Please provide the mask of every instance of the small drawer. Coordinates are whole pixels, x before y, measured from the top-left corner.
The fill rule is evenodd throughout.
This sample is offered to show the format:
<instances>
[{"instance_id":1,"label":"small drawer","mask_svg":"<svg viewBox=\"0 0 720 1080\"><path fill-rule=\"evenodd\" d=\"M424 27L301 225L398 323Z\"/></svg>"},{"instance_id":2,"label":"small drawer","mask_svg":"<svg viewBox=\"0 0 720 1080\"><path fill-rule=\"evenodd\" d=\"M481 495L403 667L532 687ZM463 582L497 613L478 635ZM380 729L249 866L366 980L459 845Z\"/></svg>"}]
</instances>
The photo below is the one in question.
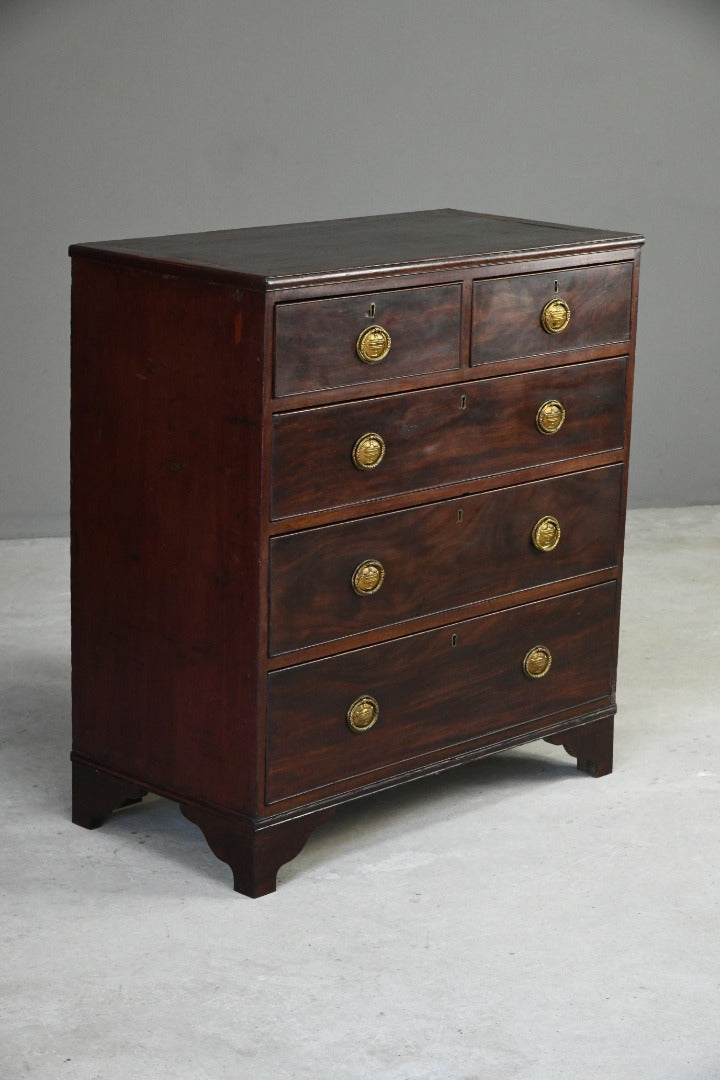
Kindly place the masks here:
<instances>
[{"instance_id":1,"label":"small drawer","mask_svg":"<svg viewBox=\"0 0 720 1080\"><path fill-rule=\"evenodd\" d=\"M462 606L477 601L615 566L618 560L619 514L623 468L617 465L350 522L281 536L271 541L270 606L270 655L275 655Z\"/></svg>"},{"instance_id":2,"label":"small drawer","mask_svg":"<svg viewBox=\"0 0 720 1080\"><path fill-rule=\"evenodd\" d=\"M473 288L472 341L471 364L480 365L508 359L625 342L629 340L631 315L632 262L621 262L546 273L537 273L476 281Z\"/></svg>"},{"instance_id":3,"label":"small drawer","mask_svg":"<svg viewBox=\"0 0 720 1080\"><path fill-rule=\"evenodd\" d=\"M321 407L275 415L273 422L272 515L275 519L473 479L623 447L625 423L626 358L614 358L426 390L412 391L354 403Z\"/></svg>"},{"instance_id":4,"label":"small drawer","mask_svg":"<svg viewBox=\"0 0 720 1080\"><path fill-rule=\"evenodd\" d=\"M482 736L552 716L558 712L608 698L612 694L616 584L610 583L558 597L273 673L268 678L267 797L270 803L339 783L349 788L372 782L374 772L395 764L399 772L411 769L423 755L451 747L454 752Z\"/></svg>"},{"instance_id":5,"label":"small drawer","mask_svg":"<svg viewBox=\"0 0 720 1080\"><path fill-rule=\"evenodd\" d=\"M338 298L281 303L276 306L274 392L277 397L344 386L391 380L420 374L458 369L460 362L460 325L461 287L458 283L369 293Z\"/></svg>"}]
</instances>

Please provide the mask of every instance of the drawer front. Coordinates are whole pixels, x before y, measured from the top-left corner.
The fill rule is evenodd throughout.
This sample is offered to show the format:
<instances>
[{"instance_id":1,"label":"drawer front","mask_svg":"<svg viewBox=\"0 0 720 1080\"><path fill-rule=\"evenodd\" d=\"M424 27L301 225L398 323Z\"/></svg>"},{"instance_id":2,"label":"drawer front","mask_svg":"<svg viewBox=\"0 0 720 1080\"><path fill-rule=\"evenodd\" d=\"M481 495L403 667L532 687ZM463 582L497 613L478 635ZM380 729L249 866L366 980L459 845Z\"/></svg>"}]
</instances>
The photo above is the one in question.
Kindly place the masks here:
<instances>
[{"instance_id":1,"label":"drawer front","mask_svg":"<svg viewBox=\"0 0 720 1080\"><path fill-rule=\"evenodd\" d=\"M304 392L388 380L420 374L455 369L460 365L460 327L461 285L451 284L377 292L331 299L280 303L276 309L274 393L277 398ZM367 333L373 327L377 327L376 333Z\"/></svg>"},{"instance_id":2,"label":"drawer front","mask_svg":"<svg viewBox=\"0 0 720 1080\"><path fill-rule=\"evenodd\" d=\"M353 403L275 415L273 423L272 514L274 519L482 477L623 447L624 435L626 379L626 358L616 358L485 380L429 390L420 390ZM353 450L368 433L382 437L385 455L371 468L358 468L353 459ZM559 400L565 411L563 425L553 434L540 433L537 423L538 409L544 402Z\"/></svg>"},{"instance_id":3,"label":"drawer front","mask_svg":"<svg viewBox=\"0 0 720 1080\"><path fill-rule=\"evenodd\" d=\"M607 584L319 661L286 669L269 675L267 767L268 802L274 802L343 781L352 786L371 781L373 771L392 764L409 770L420 755L447 748L460 751L463 743L611 695L614 646L615 583ZM376 724L361 734L349 730L348 709L362 697L372 697L380 708ZM549 650L552 665L543 677L531 677L524 672L524 660L537 645Z\"/></svg>"},{"instance_id":4,"label":"drawer front","mask_svg":"<svg viewBox=\"0 0 720 1080\"><path fill-rule=\"evenodd\" d=\"M472 365L478 365L507 359L629 341L630 333L632 262L476 281L473 290ZM544 329L542 318L546 305L550 305L546 319L548 329ZM569 308L569 320L563 329L563 323L568 316L563 303Z\"/></svg>"},{"instance_id":5,"label":"drawer front","mask_svg":"<svg viewBox=\"0 0 720 1080\"><path fill-rule=\"evenodd\" d=\"M617 565L622 466L618 465L501 490L275 538L271 543L270 655L275 655L551 582Z\"/></svg>"}]
</instances>

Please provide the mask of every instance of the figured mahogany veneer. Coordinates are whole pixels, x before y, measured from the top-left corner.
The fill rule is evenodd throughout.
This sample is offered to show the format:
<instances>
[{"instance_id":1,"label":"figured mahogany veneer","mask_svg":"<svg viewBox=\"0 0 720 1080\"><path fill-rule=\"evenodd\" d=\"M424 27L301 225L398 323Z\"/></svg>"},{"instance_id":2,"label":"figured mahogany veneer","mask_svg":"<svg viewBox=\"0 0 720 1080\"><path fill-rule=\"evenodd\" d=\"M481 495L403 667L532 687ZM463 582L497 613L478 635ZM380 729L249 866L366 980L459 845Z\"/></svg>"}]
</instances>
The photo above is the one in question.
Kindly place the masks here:
<instances>
[{"instance_id":1,"label":"figured mahogany veneer","mask_svg":"<svg viewBox=\"0 0 720 1080\"><path fill-rule=\"evenodd\" d=\"M538 738L565 746L585 771L601 776L612 768L615 675L640 243L637 235L445 210L73 246L71 480L72 484L73 820L89 829L150 791L174 800L231 869L236 890L255 897L274 890L278 868L297 854L315 827L345 801ZM358 456L356 444L369 434L372 453Z\"/></svg>"},{"instance_id":2,"label":"figured mahogany veneer","mask_svg":"<svg viewBox=\"0 0 720 1080\"><path fill-rule=\"evenodd\" d=\"M622 489L622 466L612 466L382 515L287 535L271 540L269 651L273 655L465 605L488 598L617 566L619 552L617 521ZM379 591L363 597L349 587L354 568L368 558L379 560L386 574ZM561 538L554 550L544 552L533 545L531 533L539 518L549 514L560 520Z\"/></svg>"},{"instance_id":3,"label":"figured mahogany veneer","mask_svg":"<svg viewBox=\"0 0 720 1080\"><path fill-rule=\"evenodd\" d=\"M512 357L546 354L613 343L623 343L629 340L631 328L633 262L590 266L575 270L560 270L547 274L536 273L474 282L473 291L472 364L486 364ZM537 316L545 303L557 295L569 305L570 320L566 329L557 335L545 332Z\"/></svg>"},{"instance_id":4,"label":"figured mahogany veneer","mask_svg":"<svg viewBox=\"0 0 720 1080\"><path fill-rule=\"evenodd\" d=\"M623 448L625 428L626 359L621 357L448 387L392 395L346 405L334 405L277 415L273 423L272 518L279 519L310 511L343 506L406 491L420 491L436 486L439 473L445 484L458 484L466 480ZM368 472L359 470L353 465L352 450L357 439L367 432L380 433L387 447L382 463ZM537 430L536 414L540 405L548 399L560 399L566 410L566 421L557 433L548 437Z\"/></svg>"},{"instance_id":5,"label":"figured mahogany veneer","mask_svg":"<svg viewBox=\"0 0 720 1080\"><path fill-rule=\"evenodd\" d=\"M461 284L357 294L341 298L280 304L276 306L275 393L276 397L333 387L389 380L429 372L446 371L460 366L460 334ZM387 330L391 340L389 355L377 363L359 363L356 347L360 329L369 324L377 323Z\"/></svg>"},{"instance_id":6,"label":"figured mahogany veneer","mask_svg":"<svg viewBox=\"0 0 720 1080\"><path fill-rule=\"evenodd\" d=\"M602 702L609 705L612 688L613 634L616 586L612 583L467 621L311 663L293 666L270 674L268 705L268 796L271 802L344 781L356 784L377 769L392 763L413 764L413 760L431 751L455 745L572 707ZM379 702L379 719L371 731L357 735L338 720L361 694L370 694ZM553 663L546 677L530 680L522 670L527 651L539 642L550 649Z\"/></svg>"}]
</instances>

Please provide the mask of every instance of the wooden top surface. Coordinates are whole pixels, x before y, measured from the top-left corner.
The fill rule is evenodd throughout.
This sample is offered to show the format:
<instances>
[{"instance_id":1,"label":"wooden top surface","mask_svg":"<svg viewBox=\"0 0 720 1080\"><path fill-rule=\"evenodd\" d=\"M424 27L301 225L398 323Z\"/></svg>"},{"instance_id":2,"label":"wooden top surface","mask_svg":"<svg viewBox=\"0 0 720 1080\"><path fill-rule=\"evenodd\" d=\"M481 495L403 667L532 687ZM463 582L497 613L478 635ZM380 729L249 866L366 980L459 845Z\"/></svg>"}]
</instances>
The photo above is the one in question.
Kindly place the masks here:
<instances>
[{"instance_id":1,"label":"wooden top surface","mask_svg":"<svg viewBox=\"0 0 720 1080\"><path fill-rule=\"evenodd\" d=\"M212 277L237 278L259 287L305 284L387 272L448 268L519 253L557 252L640 244L643 238L635 234L480 214L450 209L438 210L122 240L71 246L70 255L153 264Z\"/></svg>"}]
</instances>

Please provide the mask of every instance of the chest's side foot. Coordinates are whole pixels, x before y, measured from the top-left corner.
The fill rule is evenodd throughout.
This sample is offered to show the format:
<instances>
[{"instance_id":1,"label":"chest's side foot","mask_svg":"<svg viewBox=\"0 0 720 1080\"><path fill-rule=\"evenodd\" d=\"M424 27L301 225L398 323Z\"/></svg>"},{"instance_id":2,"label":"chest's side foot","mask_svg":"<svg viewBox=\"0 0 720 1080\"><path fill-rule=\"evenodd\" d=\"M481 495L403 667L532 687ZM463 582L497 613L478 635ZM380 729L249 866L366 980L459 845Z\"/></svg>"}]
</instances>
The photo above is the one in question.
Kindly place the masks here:
<instances>
[{"instance_id":1,"label":"chest's side foot","mask_svg":"<svg viewBox=\"0 0 720 1080\"><path fill-rule=\"evenodd\" d=\"M563 746L569 755L577 759L577 768L595 777L601 777L612 772L613 762L614 713L600 719L555 735L547 736L545 740L550 743Z\"/></svg>"},{"instance_id":2,"label":"chest's side foot","mask_svg":"<svg viewBox=\"0 0 720 1080\"><path fill-rule=\"evenodd\" d=\"M217 858L229 865L233 873L234 890L254 899L275 891L277 872L281 866L297 856L316 827L331 817L335 809L325 809L296 818L267 825L259 825L248 818L233 814L228 814L191 804L180 804L184 816L200 828L210 848Z\"/></svg>"},{"instance_id":3,"label":"chest's side foot","mask_svg":"<svg viewBox=\"0 0 720 1080\"><path fill-rule=\"evenodd\" d=\"M140 802L148 790L77 760L72 762L72 821L76 824L89 829L97 828L116 810Z\"/></svg>"}]
</instances>

